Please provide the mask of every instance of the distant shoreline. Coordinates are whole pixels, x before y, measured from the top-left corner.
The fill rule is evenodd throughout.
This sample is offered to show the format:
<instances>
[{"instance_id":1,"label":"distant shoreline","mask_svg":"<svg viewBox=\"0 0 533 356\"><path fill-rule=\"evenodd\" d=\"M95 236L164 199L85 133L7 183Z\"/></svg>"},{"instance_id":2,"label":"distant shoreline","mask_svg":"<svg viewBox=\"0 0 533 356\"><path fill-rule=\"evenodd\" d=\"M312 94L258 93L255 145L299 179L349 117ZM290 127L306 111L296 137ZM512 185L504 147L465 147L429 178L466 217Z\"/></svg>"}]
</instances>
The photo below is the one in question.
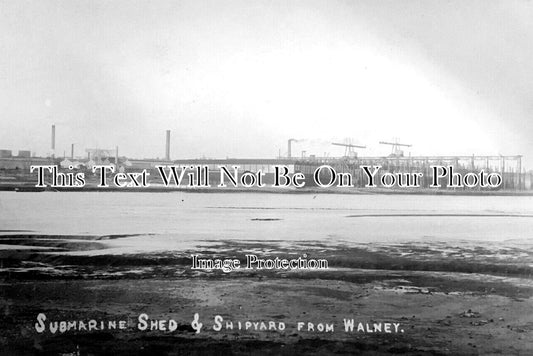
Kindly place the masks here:
<instances>
[{"instance_id":1,"label":"distant shoreline","mask_svg":"<svg viewBox=\"0 0 533 356\"><path fill-rule=\"evenodd\" d=\"M489 191L469 190L431 189L432 188L401 189L379 188L322 188L310 187L295 189L297 188L275 188L271 187L257 188L232 188L228 187L222 188L215 187L205 188L170 188L162 186L156 186L140 188L117 188L113 187L101 188L94 186L86 186L82 188L40 188L33 185L21 184L0 184L0 191L33 192L43 192L47 191L60 192L135 192L158 193L180 192L199 193L265 193L288 194L352 194L371 195L375 194L382 195L441 195L464 196L533 196L533 191L529 190L522 191L508 190Z\"/></svg>"}]
</instances>

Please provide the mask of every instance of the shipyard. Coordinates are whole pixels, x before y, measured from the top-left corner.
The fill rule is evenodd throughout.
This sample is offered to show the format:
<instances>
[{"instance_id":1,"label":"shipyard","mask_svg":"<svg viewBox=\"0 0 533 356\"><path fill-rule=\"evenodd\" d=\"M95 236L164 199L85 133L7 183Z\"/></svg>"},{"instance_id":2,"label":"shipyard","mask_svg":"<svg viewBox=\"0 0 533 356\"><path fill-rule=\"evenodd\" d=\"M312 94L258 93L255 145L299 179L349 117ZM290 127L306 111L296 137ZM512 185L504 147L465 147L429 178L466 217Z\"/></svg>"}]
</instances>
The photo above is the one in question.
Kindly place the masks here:
<instances>
[{"instance_id":1,"label":"shipyard","mask_svg":"<svg viewBox=\"0 0 533 356\"><path fill-rule=\"evenodd\" d=\"M522 165L523 155L422 156L406 154L402 148L413 146L397 142L380 141L378 145L390 145L392 149L389 155L378 157L361 156L355 149L363 149L367 146L353 145L351 139L346 139L346 143L332 142L331 146L344 148L344 155L320 157L307 152L303 147L300 156L293 156L295 138L287 140L287 155L274 158L238 158L212 159L208 158L170 159L170 130L166 130L165 159L139 159L119 155L119 149L86 149L86 157L75 156L73 144L69 158L65 153L61 159L52 154L46 157L31 156L29 151L21 151L15 157L10 150L0 150L0 190L9 190L79 188L84 187L88 189L109 188L109 180L113 181L113 188L126 189L145 188L153 184L156 189L173 188L255 188L259 190L266 187L313 188L353 188L352 192L360 192L367 188L385 188L390 192L397 188L418 188L420 192L457 194L474 192L496 194L500 193L529 194L533 193L533 170L528 170ZM51 153L56 149L56 128L52 124ZM148 176L152 177L149 184Z\"/></svg>"}]
</instances>

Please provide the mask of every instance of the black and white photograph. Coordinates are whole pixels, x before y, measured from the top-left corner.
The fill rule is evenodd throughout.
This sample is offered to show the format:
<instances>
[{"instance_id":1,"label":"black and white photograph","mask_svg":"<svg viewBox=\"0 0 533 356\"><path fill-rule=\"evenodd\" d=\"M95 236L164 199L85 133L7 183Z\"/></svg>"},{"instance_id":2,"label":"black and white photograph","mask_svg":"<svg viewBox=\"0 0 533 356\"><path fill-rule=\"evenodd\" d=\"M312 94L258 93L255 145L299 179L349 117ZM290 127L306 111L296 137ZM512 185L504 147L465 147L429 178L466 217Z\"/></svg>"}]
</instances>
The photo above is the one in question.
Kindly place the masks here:
<instances>
[{"instance_id":1,"label":"black and white photograph","mask_svg":"<svg viewBox=\"0 0 533 356\"><path fill-rule=\"evenodd\" d=\"M533 355L533 0L0 0L0 355Z\"/></svg>"}]
</instances>

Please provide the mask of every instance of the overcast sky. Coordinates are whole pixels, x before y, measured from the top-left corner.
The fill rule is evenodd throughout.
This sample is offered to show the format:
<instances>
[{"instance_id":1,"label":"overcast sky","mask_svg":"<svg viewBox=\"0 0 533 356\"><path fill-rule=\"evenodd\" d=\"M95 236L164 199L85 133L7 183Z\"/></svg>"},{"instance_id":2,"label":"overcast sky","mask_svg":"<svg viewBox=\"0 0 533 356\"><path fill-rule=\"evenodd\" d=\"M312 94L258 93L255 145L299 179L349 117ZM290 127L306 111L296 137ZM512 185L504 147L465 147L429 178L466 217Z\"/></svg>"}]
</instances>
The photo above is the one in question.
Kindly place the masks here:
<instances>
[{"instance_id":1,"label":"overcast sky","mask_svg":"<svg viewBox=\"0 0 533 356\"><path fill-rule=\"evenodd\" d=\"M359 154L386 155L391 151L377 142L395 138L412 145L412 155L524 154L528 168L533 166L533 1L396 1L247 1L152 1L39 1L0 0L0 149L29 149L40 155L50 154L50 125L57 125L57 154L68 153L73 142L79 155L88 147L113 148L118 144L121 154L133 157L164 157L165 129L172 129L171 158L218 157L272 157L286 154L287 138L308 139L294 144L295 153L339 155L344 151L328 143L349 138L368 147Z\"/></svg>"}]
</instances>

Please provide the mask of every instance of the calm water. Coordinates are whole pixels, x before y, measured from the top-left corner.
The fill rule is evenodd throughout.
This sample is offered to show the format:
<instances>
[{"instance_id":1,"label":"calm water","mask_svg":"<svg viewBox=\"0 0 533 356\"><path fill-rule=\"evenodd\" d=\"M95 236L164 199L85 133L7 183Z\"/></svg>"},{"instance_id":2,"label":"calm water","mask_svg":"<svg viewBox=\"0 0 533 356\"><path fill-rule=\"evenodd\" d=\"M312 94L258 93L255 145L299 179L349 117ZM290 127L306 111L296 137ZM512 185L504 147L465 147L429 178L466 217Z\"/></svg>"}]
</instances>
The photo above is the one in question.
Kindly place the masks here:
<instances>
[{"instance_id":1,"label":"calm water","mask_svg":"<svg viewBox=\"0 0 533 356\"><path fill-rule=\"evenodd\" d=\"M451 241L459 239L501 241L512 239L531 240L533 233L533 197L389 195L282 194L252 193L166 193L56 192L30 193L0 192L0 230L29 230L33 233L73 235L145 234L111 243L142 251L179 248L188 241L230 239L273 240L314 240L366 242L387 242L421 240Z\"/></svg>"}]
</instances>

